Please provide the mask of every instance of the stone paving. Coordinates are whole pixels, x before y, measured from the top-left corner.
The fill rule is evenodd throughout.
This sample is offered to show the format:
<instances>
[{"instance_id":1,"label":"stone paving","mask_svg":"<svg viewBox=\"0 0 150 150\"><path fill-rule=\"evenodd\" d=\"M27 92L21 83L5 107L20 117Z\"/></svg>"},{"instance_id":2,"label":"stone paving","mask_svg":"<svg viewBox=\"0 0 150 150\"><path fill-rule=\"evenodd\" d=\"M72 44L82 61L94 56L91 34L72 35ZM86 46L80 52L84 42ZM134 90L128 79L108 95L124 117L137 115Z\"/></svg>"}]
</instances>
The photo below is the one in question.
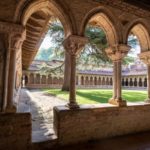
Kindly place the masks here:
<instances>
[{"instance_id":1,"label":"stone paving","mask_svg":"<svg viewBox=\"0 0 150 150\"><path fill-rule=\"evenodd\" d=\"M18 112L30 112L32 115L32 142L40 142L49 140L53 139L57 139L56 138L53 128L53 107L59 105L65 105L67 102L55 97L45 93L43 91L39 90L33 90L21 89L19 101L18 106Z\"/></svg>"}]
</instances>

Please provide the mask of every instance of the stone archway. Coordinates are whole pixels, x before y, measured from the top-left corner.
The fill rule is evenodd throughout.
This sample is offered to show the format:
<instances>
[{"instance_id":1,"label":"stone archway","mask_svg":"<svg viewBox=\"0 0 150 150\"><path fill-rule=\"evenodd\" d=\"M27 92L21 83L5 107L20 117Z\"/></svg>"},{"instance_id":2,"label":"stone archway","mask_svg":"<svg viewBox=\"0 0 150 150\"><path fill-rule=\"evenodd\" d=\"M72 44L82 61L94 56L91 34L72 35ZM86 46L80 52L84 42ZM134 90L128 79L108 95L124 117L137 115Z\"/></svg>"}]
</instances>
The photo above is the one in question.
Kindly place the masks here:
<instances>
[{"instance_id":1,"label":"stone archway","mask_svg":"<svg viewBox=\"0 0 150 150\"><path fill-rule=\"evenodd\" d=\"M139 20L134 20L128 24L126 26L124 34L124 38L125 42L127 42L128 36L131 32L138 38L140 44L141 50L141 52L146 51L150 49L150 39L149 34L150 32L149 25L147 25L147 21L146 21L143 19L137 19Z\"/></svg>"}]
</instances>

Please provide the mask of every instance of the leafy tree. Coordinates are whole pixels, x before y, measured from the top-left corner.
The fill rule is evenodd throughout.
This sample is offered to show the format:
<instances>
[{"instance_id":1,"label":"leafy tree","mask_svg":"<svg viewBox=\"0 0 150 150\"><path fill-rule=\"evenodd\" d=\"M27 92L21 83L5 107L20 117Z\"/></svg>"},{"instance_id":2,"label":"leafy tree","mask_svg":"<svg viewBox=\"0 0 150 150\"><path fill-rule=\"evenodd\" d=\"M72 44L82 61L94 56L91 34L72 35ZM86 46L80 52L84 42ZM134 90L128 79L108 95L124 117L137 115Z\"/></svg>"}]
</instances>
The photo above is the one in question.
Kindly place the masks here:
<instances>
[{"instance_id":1,"label":"leafy tree","mask_svg":"<svg viewBox=\"0 0 150 150\"><path fill-rule=\"evenodd\" d=\"M107 56L105 52L105 49L108 45L107 41L106 36L103 30L98 27L90 25L88 25L85 31L85 36L89 38L89 42L85 47L77 59L77 68L88 69L90 63L90 66L97 67L101 65L102 64L111 64L111 62ZM69 90L70 72L70 60L69 56L65 51L63 47L62 43L64 39L64 33L62 24L57 20L55 20L55 21L51 23L48 33L51 39L52 44L53 42L53 47L49 50L53 50L53 57L55 59L63 60L65 56L64 69L64 83L62 89L63 90ZM133 48L137 44L137 40L134 38L129 38L128 44L129 43ZM127 64L134 61L134 58L130 56L129 56L125 58L123 62L125 64ZM45 53L40 55L42 56L37 56L37 58L43 57L47 59L47 56L45 52L43 52ZM63 71L62 66L63 65L60 65L61 71ZM56 70L60 67L58 65ZM46 69L48 69L51 71L53 71L49 68ZM48 50L47 52L49 53L50 51ZM48 55L52 54L52 51L51 53Z\"/></svg>"}]
</instances>

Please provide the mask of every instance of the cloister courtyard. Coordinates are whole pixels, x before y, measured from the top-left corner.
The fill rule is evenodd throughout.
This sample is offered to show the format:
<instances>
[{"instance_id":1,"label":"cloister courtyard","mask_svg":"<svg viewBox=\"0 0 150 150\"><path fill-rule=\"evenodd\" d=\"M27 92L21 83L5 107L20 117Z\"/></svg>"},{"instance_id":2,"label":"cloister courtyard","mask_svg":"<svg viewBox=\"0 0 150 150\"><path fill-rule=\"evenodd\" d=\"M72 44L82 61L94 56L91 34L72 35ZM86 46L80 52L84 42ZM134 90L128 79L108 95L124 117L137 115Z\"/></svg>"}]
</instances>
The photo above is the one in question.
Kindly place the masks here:
<instances>
[{"instance_id":1,"label":"cloister courtyard","mask_svg":"<svg viewBox=\"0 0 150 150\"><path fill-rule=\"evenodd\" d=\"M47 0L4 0L0 2L0 150L75 150L133 150L146 150L150 149L150 50L150 0Z\"/></svg>"},{"instance_id":2,"label":"cloister courtyard","mask_svg":"<svg viewBox=\"0 0 150 150\"><path fill-rule=\"evenodd\" d=\"M113 96L112 95L113 91L110 89L77 89L76 93L77 97L76 98L78 103L81 104L93 104L108 103L108 99ZM145 90L138 90L134 89L136 90L124 90L122 91L123 99L127 100L127 102L144 102L146 100L147 96L147 91ZM65 92L60 89L43 89L42 91L46 92L45 93L45 94L60 98L63 100L67 101L69 97L69 92Z\"/></svg>"}]
</instances>

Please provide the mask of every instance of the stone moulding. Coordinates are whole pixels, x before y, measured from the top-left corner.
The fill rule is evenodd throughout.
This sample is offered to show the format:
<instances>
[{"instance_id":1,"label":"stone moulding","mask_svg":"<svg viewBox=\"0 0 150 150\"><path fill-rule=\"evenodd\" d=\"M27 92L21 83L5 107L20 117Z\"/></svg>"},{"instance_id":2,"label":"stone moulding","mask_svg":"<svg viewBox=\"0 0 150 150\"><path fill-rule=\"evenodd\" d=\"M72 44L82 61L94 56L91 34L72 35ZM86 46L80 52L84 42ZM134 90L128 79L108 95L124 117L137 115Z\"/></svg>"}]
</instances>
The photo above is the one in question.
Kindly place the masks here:
<instances>
[{"instance_id":1,"label":"stone moulding","mask_svg":"<svg viewBox=\"0 0 150 150\"><path fill-rule=\"evenodd\" d=\"M21 25L12 23L4 22L0 21L0 32L9 33L14 33L14 32L18 33L22 33L25 29L26 28Z\"/></svg>"},{"instance_id":2,"label":"stone moulding","mask_svg":"<svg viewBox=\"0 0 150 150\"><path fill-rule=\"evenodd\" d=\"M142 52L142 53L138 55L139 57L145 64L150 65L150 51L144 51L146 52Z\"/></svg>"}]
</instances>

